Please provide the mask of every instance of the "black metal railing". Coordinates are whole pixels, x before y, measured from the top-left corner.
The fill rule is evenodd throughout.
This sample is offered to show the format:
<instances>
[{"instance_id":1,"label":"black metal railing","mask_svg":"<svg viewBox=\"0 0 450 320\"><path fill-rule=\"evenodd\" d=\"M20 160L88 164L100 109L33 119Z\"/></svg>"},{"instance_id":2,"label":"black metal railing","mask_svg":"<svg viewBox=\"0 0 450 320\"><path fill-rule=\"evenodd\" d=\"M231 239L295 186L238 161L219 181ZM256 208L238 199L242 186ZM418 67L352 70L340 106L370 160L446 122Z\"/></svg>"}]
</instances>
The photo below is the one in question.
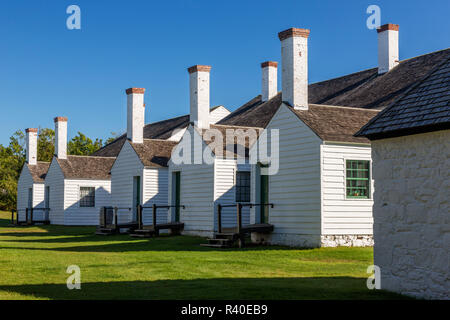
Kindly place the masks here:
<instances>
[{"instance_id":1,"label":"black metal railing","mask_svg":"<svg viewBox=\"0 0 450 320\"><path fill-rule=\"evenodd\" d=\"M143 222L143 209L152 209L152 221L154 228L157 224L157 209L166 208L164 209L176 208L180 208L185 209L185 205L162 205L152 204L152 206L138 206L138 223L139 229L142 229L144 225Z\"/></svg>"},{"instance_id":2,"label":"black metal railing","mask_svg":"<svg viewBox=\"0 0 450 320\"><path fill-rule=\"evenodd\" d=\"M19 212L24 210L25 214L25 218L24 223L31 225L36 222L45 222L49 221L49 217L48 216L50 209L51 208L24 208L26 209L22 209L14 210L16 209L11 210L11 223L16 225L20 224L19 217ZM43 220L34 220L34 212L37 211L45 211ZM15 222L14 220L14 216L16 217Z\"/></svg>"},{"instance_id":3,"label":"black metal railing","mask_svg":"<svg viewBox=\"0 0 450 320\"><path fill-rule=\"evenodd\" d=\"M118 211L121 210L128 210L129 212L133 209L129 207L102 207L101 210L101 216L99 225L102 227L106 228L106 227L111 224L108 224L108 210L112 210L113 212L113 216L111 220L111 223L115 229L117 229L119 225L118 220ZM137 210L139 210L139 206L137 206Z\"/></svg>"},{"instance_id":4,"label":"black metal railing","mask_svg":"<svg viewBox=\"0 0 450 320\"><path fill-rule=\"evenodd\" d=\"M241 233L242 229L242 208L245 207L250 207L250 208L258 206L270 206L271 208L275 207L273 203L237 203L235 204L218 204L217 207L217 215L218 229L218 233L222 233L222 208L231 207L236 207L237 215L237 233Z\"/></svg>"}]
</instances>

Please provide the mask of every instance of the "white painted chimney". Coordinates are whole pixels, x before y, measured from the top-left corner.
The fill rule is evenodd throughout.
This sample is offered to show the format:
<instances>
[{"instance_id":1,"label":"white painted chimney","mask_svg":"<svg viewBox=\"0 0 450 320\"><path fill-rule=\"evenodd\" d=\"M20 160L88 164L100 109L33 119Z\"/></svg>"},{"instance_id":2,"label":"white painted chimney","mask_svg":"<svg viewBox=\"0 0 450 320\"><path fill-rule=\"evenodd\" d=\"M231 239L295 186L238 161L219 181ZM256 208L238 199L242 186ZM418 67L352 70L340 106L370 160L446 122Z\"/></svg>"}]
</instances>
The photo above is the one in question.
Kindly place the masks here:
<instances>
[{"instance_id":1,"label":"white painted chimney","mask_svg":"<svg viewBox=\"0 0 450 320\"><path fill-rule=\"evenodd\" d=\"M195 126L201 129L209 129L210 122L209 118L210 108L210 74L211 66L201 65L196 65L187 69L190 75L190 122L193 122Z\"/></svg>"},{"instance_id":2,"label":"white painted chimney","mask_svg":"<svg viewBox=\"0 0 450 320\"><path fill-rule=\"evenodd\" d=\"M387 72L399 64L399 45L398 41L399 33L399 25L395 24L385 24L377 29L378 37L378 74L382 74Z\"/></svg>"},{"instance_id":3,"label":"white painted chimney","mask_svg":"<svg viewBox=\"0 0 450 320\"><path fill-rule=\"evenodd\" d=\"M29 128L25 130L26 132L26 162L30 165L36 165L37 163L37 135L38 129L34 128Z\"/></svg>"},{"instance_id":4,"label":"white painted chimney","mask_svg":"<svg viewBox=\"0 0 450 320\"><path fill-rule=\"evenodd\" d=\"M273 61L266 61L261 64L262 72L262 101L268 101L277 94L277 67L278 63Z\"/></svg>"},{"instance_id":5,"label":"white painted chimney","mask_svg":"<svg viewBox=\"0 0 450 320\"><path fill-rule=\"evenodd\" d=\"M303 110L308 110L308 39L310 31L307 29L291 28L279 33L278 35L281 42L282 66L282 99L287 102L296 109Z\"/></svg>"},{"instance_id":6,"label":"white painted chimney","mask_svg":"<svg viewBox=\"0 0 450 320\"><path fill-rule=\"evenodd\" d=\"M67 159L67 120L69 120L65 117L56 117L54 118L55 126L55 155L60 159Z\"/></svg>"},{"instance_id":7,"label":"white painted chimney","mask_svg":"<svg viewBox=\"0 0 450 320\"><path fill-rule=\"evenodd\" d=\"M130 88L126 90L127 98L127 138L133 143L143 143L144 133L143 133L145 122L145 111L144 96L145 88Z\"/></svg>"}]
</instances>

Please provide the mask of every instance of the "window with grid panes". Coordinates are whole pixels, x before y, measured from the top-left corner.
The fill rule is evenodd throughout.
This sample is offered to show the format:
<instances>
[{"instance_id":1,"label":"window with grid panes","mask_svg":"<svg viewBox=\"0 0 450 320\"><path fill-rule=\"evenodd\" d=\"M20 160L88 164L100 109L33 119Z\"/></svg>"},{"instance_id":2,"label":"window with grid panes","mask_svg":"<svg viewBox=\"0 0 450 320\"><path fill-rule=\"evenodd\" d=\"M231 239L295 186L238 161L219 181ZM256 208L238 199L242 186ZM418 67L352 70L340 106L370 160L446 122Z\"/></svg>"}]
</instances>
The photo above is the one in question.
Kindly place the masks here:
<instances>
[{"instance_id":1,"label":"window with grid panes","mask_svg":"<svg viewBox=\"0 0 450 320\"><path fill-rule=\"evenodd\" d=\"M95 207L95 187L80 187L80 207Z\"/></svg>"},{"instance_id":2,"label":"window with grid panes","mask_svg":"<svg viewBox=\"0 0 450 320\"><path fill-rule=\"evenodd\" d=\"M236 202L250 202L250 172L242 171L238 171L236 174Z\"/></svg>"},{"instance_id":3,"label":"window with grid panes","mask_svg":"<svg viewBox=\"0 0 450 320\"><path fill-rule=\"evenodd\" d=\"M366 199L370 198L370 161L364 160L346 160L346 194L347 198L361 198Z\"/></svg>"}]
</instances>

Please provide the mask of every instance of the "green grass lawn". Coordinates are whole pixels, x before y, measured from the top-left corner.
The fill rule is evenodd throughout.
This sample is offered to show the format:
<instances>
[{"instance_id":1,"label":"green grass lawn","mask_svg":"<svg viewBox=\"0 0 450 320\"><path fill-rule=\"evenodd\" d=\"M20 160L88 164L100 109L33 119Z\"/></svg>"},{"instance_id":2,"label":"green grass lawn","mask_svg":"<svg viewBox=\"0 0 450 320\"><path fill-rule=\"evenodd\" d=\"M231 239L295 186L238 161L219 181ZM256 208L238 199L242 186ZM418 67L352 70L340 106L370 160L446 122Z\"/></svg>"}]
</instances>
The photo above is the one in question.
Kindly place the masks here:
<instances>
[{"instance_id":1,"label":"green grass lawn","mask_svg":"<svg viewBox=\"0 0 450 320\"><path fill-rule=\"evenodd\" d=\"M126 235L103 237L94 235L94 227L35 226L25 227L9 227L10 213L0 212L0 299L397 299L403 297L385 292L366 289L367 266L372 264L373 256L371 248L342 248L294 249L283 247L250 247L243 249L218 250L200 247L199 244L205 242L203 238L182 236L147 239L133 239ZM67 275L66 270L69 265L78 265L81 269L81 290L68 290L66 286Z\"/></svg>"}]
</instances>

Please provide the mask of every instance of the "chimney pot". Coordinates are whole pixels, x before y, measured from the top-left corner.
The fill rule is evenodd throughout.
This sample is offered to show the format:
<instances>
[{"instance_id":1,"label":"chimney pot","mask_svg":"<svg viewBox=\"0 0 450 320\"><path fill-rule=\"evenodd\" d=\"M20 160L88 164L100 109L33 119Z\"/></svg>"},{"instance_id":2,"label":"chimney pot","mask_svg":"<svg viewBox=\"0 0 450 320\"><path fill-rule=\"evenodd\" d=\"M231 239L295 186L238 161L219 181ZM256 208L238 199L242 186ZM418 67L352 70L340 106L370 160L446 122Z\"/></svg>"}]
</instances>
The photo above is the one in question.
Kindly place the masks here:
<instances>
[{"instance_id":1,"label":"chimney pot","mask_svg":"<svg viewBox=\"0 0 450 320\"><path fill-rule=\"evenodd\" d=\"M298 110L308 110L308 38L311 31L307 29L291 28L278 33L281 44L282 66L282 99Z\"/></svg>"},{"instance_id":2,"label":"chimney pot","mask_svg":"<svg viewBox=\"0 0 450 320\"><path fill-rule=\"evenodd\" d=\"M135 93L138 94L144 94L145 92L145 88L129 88L125 90L127 95Z\"/></svg>"},{"instance_id":3,"label":"chimney pot","mask_svg":"<svg viewBox=\"0 0 450 320\"><path fill-rule=\"evenodd\" d=\"M378 74L382 74L387 72L399 64L399 46L398 42L399 32L399 25L390 23L382 26L377 29L378 37Z\"/></svg>"},{"instance_id":4,"label":"chimney pot","mask_svg":"<svg viewBox=\"0 0 450 320\"><path fill-rule=\"evenodd\" d=\"M201 129L209 129L210 121L209 117L210 109L210 74L211 66L201 65L196 65L189 68L188 69L190 81L190 122L193 122L195 126Z\"/></svg>"},{"instance_id":5,"label":"chimney pot","mask_svg":"<svg viewBox=\"0 0 450 320\"><path fill-rule=\"evenodd\" d=\"M143 143L144 136L143 132L145 123L145 109L144 98L145 88L126 88L127 100L127 138L133 143Z\"/></svg>"},{"instance_id":6,"label":"chimney pot","mask_svg":"<svg viewBox=\"0 0 450 320\"><path fill-rule=\"evenodd\" d=\"M310 30L308 29L296 28L290 28L288 29L283 31L278 34L280 41L293 37L299 37L308 38L310 33Z\"/></svg>"},{"instance_id":7,"label":"chimney pot","mask_svg":"<svg viewBox=\"0 0 450 320\"><path fill-rule=\"evenodd\" d=\"M273 61L266 61L261 64L262 70L262 101L268 101L277 94L277 69L278 63Z\"/></svg>"},{"instance_id":8,"label":"chimney pot","mask_svg":"<svg viewBox=\"0 0 450 320\"><path fill-rule=\"evenodd\" d=\"M36 165L37 163L37 135L38 129L36 128L28 128L24 131L26 131L26 160L29 165Z\"/></svg>"}]
</instances>

